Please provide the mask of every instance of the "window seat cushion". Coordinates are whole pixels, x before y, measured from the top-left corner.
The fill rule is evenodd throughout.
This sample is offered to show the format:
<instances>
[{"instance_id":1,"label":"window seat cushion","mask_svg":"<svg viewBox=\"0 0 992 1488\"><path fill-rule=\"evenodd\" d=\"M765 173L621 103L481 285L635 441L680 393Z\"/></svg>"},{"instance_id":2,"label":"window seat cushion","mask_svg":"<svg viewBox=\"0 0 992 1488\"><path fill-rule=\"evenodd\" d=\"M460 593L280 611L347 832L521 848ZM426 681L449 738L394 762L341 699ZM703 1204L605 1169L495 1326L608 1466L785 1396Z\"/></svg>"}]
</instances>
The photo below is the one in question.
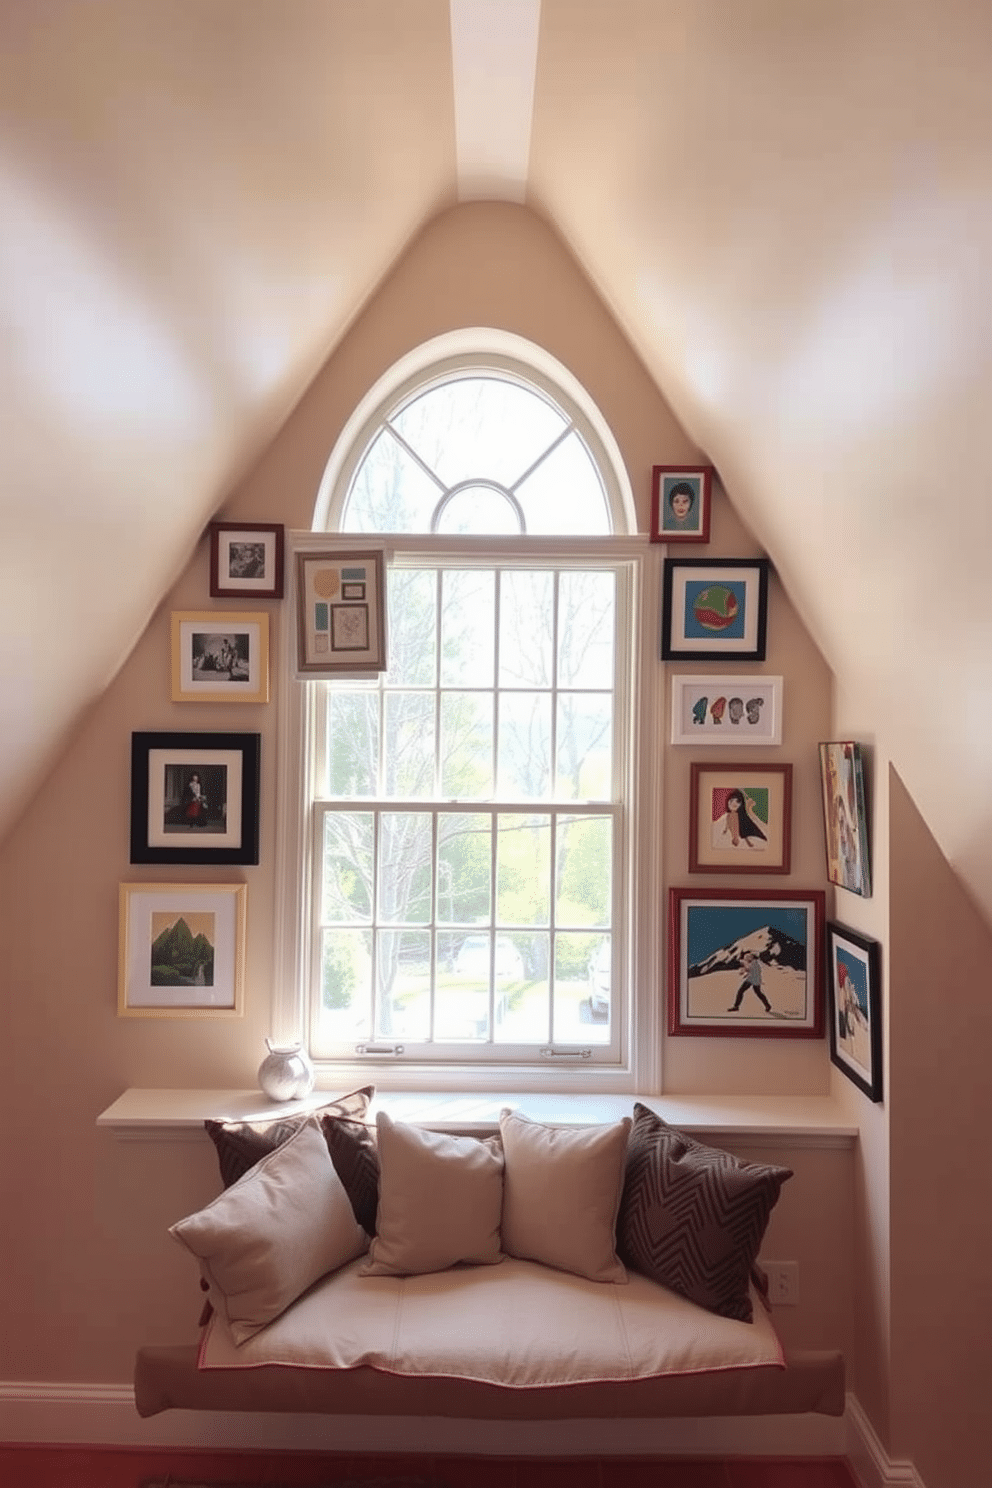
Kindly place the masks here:
<instances>
[{"instance_id":1,"label":"window seat cushion","mask_svg":"<svg viewBox=\"0 0 992 1488\"><path fill-rule=\"evenodd\" d=\"M223 1318L215 1314L204 1332L200 1356L201 1369L249 1369L272 1365L310 1369L347 1370L365 1366L395 1374L468 1379L509 1389L644 1378L725 1368L784 1367L780 1343L768 1316L758 1307L753 1325L718 1317L646 1278L631 1275L628 1286L609 1286L532 1262L509 1257L497 1267L457 1267L438 1273L404 1277L363 1275L358 1261L323 1279L263 1331L239 1344Z\"/></svg>"}]
</instances>

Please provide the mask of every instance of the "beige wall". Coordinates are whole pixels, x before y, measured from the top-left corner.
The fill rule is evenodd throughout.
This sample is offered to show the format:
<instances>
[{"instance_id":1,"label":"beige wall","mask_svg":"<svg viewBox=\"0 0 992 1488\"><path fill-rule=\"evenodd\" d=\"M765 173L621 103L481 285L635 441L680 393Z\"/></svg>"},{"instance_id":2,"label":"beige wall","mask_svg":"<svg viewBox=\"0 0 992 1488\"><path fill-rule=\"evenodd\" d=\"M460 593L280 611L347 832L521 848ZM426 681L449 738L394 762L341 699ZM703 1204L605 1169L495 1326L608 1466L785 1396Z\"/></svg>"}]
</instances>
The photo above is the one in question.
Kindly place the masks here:
<instances>
[{"instance_id":1,"label":"beige wall","mask_svg":"<svg viewBox=\"0 0 992 1488\"><path fill-rule=\"evenodd\" d=\"M164 1234L167 1224L209 1198L217 1185L207 1144L117 1143L93 1127L96 1116L127 1086L251 1086L263 1051L273 970L275 709L173 704L168 700L170 610L209 606L206 546L202 542L186 573L164 601L125 667L81 726L44 790L0 851L0 945L4 947L1 1081L8 1124L24 1127L4 1169L4 1212L24 1216L9 1237L0 1283L7 1377L25 1380L125 1380L137 1344L191 1337L200 1300L186 1259ZM338 432L360 395L402 352L445 329L485 323L530 336L569 366L596 399L620 443L646 530L651 465L694 455L653 384L566 252L532 215L513 209L479 205L443 217L418 240L334 354L278 439L229 504L225 514L308 527L322 469ZM128 862L128 785L130 732L145 729L261 731L263 756L262 859L259 867L228 871L132 867ZM116 1015L117 897L119 881L216 879L248 883L249 945L245 1018L238 1022L119 1020ZM797 1175L787 1187L769 1237L780 1259L800 1259L804 1304L782 1320L788 1342L848 1346L850 1318L850 1155L809 1150L788 1155ZM829 679L784 593L772 584L769 668L786 674L784 757L796 763L794 883L822 883L820 826L813 744L829 719ZM831 1070L824 1043L683 1039L667 1043L668 1078L677 1090L824 1092ZM685 810L686 751L666 751L671 772L665 802L666 870L673 882L685 882L687 830ZM720 493L714 519L714 541L737 553L756 551ZM288 622L284 608L270 604L274 630Z\"/></svg>"},{"instance_id":2,"label":"beige wall","mask_svg":"<svg viewBox=\"0 0 992 1488\"><path fill-rule=\"evenodd\" d=\"M992 1252L992 1186L990 1182L989 1133L992 1122L992 1085L987 1055L992 1045L992 1001L989 996L992 937L984 921L965 896L898 775L892 771L890 787L891 853L890 1104L892 1339L891 1343L891 1437L894 1452L914 1459L927 1488L970 1488L989 1479L988 1418L992 1380L992 1283L988 1261Z\"/></svg>"}]
</instances>

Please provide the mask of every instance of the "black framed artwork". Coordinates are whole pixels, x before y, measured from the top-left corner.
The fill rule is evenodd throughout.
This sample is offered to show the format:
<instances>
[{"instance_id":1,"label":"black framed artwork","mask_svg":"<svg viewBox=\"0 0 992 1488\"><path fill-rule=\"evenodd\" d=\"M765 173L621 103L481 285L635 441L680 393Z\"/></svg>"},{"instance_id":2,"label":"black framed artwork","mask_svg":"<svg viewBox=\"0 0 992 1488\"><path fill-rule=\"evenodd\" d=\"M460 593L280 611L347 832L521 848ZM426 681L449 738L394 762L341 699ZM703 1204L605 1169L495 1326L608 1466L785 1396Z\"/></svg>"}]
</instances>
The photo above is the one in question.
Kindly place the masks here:
<instances>
[{"instance_id":1,"label":"black framed artwork","mask_svg":"<svg viewBox=\"0 0 992 1488\"><path fill-rule=\"evenodd\" d=\"M697 559L667 558L663 569L661 659L675 661L764 661L766 648L768 585L770 564L768 559Z\"/></svg>"},{"instance_id":2,"label":"black framed artwork","mask_svg":"<svg viewBox=\"0 0 992 1488\"><path fill-rule=\"evenodd\" d=\"M132 735L131 764L131 863L187 864L257 864L259 860L260 739L258 733L196 732L137 732Z\"/></svg>"},{"instance_id":3,"label":"black framed artwork","mask_svg":"<svg viewBox=\"0 0 992 1488\"><path fill-rule=\"evenodd\" d=\"M882 1061L883 1057L881 1019L880 949L878 942L835 922L827 924L827 975L831 1060L869 1099L876 1103L882 1101Z\"/></svg>"}]
</instances>

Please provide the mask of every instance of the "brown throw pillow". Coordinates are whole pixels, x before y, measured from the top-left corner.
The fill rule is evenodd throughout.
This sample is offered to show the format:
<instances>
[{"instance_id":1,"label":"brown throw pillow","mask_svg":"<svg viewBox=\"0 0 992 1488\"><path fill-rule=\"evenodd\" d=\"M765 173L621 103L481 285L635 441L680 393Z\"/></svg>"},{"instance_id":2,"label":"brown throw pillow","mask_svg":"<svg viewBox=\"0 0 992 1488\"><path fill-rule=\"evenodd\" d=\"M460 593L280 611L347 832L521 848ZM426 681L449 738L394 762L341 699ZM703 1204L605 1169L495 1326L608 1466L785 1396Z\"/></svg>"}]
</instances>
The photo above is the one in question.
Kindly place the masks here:
<instances>
[{"instance_id":1,"label":"brown throw pillow","mask_svg":"<svg viewBox=\"0 0 992 1488\"><path fill-rule=\"evenodd\" d=\"M380 1182L380 1166L376 1128L360 1121L346 1119L329 1113L320 1115L320 1124L336 1171L350 1199L356 1218L368 1235L375 1236Z\"/></svg>"},{"instance_id":2,"label":"brown throw pillow","mask_svg":"<svg viewBox=\"0 0 992 1488\"><path fill-rule=\"evenodd\" d=\"M636 1103L628 1148L625 1180L617 1227L617 1251L628 1266L719 1315L751 1323L752 1317L749 1282L771 1213L784 1182L793 1175L789 1168L746 1163L725 1152L710 1148L674 1128L642 1104Z\"/></svg>"},{"instance_id":3,"label":"brown throw pillow","mask_svg":"<svg viewBox=\"0 0 992 1488\"><path fill-rule=\"evenodd\" d=\"M366 1116L375 1092L375 1086L367 1086L329 1101L321 1106L290 1115L281 1115L270 1120L234 1121L205 1120L204 1126L216 1149L221 1179L225 1188L230 1187L266 1155L283 1145L307 1123L315 1118L319 1120L326 1139L328 1126L335 1118L361 1122ZM347 1181L343 1176L342 1180L347 1190Z\"/></svg>"}]
</instances>

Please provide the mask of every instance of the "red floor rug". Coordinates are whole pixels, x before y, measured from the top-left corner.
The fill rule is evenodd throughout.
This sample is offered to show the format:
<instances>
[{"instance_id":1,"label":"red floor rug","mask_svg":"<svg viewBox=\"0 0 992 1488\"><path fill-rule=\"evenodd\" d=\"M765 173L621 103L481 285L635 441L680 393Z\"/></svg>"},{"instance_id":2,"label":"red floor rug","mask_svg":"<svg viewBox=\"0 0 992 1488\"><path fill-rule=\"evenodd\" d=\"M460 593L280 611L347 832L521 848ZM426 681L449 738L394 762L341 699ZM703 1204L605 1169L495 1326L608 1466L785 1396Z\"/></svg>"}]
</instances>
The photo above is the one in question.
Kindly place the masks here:
<instances>
[{"instance_id":1,"label":"red floor rug","mask_svg":"<svg viewBox=\"0 0 992 1488\"><path fill-rule=\"evenodd\" d=\"M420 1477L399 1476L370 1478L329 1480L326 1484L314 1485L314 1488L445 1488L442 1484ZM201 1481L195 1482L166 1475L166 1477L146 1480L140 1488L284 1488L279 1483L242 1485L228 1480Z\"/></svg>"}]
</instances>

